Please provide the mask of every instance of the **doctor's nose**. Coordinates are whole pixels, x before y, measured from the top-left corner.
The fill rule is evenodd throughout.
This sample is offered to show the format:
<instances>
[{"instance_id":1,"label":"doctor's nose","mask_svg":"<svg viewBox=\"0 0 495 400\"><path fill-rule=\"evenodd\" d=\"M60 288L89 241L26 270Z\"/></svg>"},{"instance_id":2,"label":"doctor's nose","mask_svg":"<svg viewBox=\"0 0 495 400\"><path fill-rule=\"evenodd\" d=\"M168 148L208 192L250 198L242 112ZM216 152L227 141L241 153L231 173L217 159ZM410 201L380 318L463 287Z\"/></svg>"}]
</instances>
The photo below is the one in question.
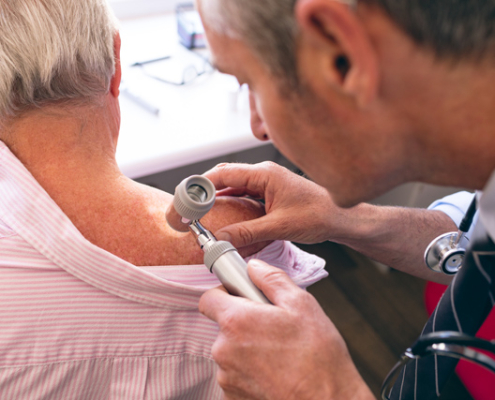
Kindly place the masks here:
<instances>
[{"instance_id":1,"label":"doctor's nose","mask_svg":"<svg viewBox=\"0 0 495 400\"><path fill-rule=\"evenodd\" d=\"M251 118L251 127L253 134L258 140L265 141L269 140L269 136L264 122L257 111L256 102L254 96L251 91L249 94L249 99Z\"/></svg>"}]
</instances>

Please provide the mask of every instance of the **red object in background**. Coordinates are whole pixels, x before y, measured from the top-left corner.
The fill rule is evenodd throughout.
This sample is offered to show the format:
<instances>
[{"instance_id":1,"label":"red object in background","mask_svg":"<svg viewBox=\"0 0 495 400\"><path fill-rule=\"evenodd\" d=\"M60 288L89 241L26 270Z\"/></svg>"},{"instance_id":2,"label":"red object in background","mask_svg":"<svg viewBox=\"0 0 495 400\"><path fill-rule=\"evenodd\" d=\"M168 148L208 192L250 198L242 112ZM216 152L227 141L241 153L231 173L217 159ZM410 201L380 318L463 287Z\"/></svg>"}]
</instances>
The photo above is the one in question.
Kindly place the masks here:
<instances>
[{"instance_id":1,"label":"red object in background","mask_svg":"<svg viewBox=\"0 0 495 400\"><path fill-rule=\"evenodd\" d=\"M468 391L475 400L495 400L495 374L480 366L468 361L460 360L456 369L456 373ZM428 314L431 315L435 309L442 295L448 287L446 286L431 282L428 282L425 289L425 303ZM478 332L476 336L483 339L490 340L495 340L495 307L489 315L487 319Z\"/></svg>"}]
</instances>

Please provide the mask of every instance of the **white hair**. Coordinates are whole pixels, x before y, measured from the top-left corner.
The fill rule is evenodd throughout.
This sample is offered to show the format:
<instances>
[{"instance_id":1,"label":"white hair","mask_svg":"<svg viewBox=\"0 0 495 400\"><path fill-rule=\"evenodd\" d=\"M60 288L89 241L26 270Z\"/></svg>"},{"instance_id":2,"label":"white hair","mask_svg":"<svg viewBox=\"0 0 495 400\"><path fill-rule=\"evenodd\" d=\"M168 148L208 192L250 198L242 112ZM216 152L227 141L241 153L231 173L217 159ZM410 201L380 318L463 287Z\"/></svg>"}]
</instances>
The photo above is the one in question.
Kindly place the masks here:
<instances>
[{"instance_id":1,"label":"white hair","mask_svg":"<svg viewBox=\"0 0 495 400\"><path fill-rule=\"evenodd\" d=\"M117 29L117 24L106 0L0 0L0 121L5 117L14 116L26 109L43 106L48 103L78 99L92 98L108 92L111 79L115 72L114 39Z\"/></svg>"}]
</instances>

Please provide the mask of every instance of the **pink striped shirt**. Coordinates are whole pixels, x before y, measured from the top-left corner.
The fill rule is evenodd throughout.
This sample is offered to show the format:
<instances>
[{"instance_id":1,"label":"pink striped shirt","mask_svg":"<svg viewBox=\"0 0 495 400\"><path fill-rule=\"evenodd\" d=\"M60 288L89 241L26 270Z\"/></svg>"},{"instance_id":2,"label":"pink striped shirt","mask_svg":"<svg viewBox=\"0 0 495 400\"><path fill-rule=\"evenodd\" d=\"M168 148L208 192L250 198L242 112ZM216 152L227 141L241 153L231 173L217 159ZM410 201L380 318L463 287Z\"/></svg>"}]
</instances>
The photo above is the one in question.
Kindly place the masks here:
<instances>
[{"instance_id":1,"label":"pink striped shirt","mask_svg":"<svg viewBox=\"0 0 495 400\"><path fill-rule=\"evenodd\" d=\"M204 265L137 267L95 246L85 239L9 149L0 141L0 400L45 399L131 400L152 399L215 399L223 397L215 379L216 367L209 351L217 335L217 326L199 313L196 306L203 291L220 284ZM288 242L275 242L254 256L284 269L301 286L307 286L326 276L323 260L303 252Z\"/></svg>"}]
</instances>

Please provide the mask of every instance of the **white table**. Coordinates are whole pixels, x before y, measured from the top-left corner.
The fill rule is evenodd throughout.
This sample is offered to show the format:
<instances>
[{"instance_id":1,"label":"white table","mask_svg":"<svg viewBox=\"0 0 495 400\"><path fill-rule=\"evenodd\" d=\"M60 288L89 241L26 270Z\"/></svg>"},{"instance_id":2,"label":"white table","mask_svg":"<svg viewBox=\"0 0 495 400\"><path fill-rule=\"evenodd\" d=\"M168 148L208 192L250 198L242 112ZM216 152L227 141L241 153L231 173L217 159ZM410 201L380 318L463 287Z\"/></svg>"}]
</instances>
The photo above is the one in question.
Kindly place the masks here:
<instances>
[{"instance_id":1,"label":"white table","mask_svg":"<svg viewBox=\"0 0 495 400\"><path fill-rule=\"evenodd\" d=\"M135 92L161 109L158 118L125 95L121 94L122 123L117 153L117 160L120 167L127 176L134 178L145 176L220 156L265 145L253 138L249 124L249 109L246 94L244 92L235 111L232 105L232 95L237 92L239 86L234 78L217 72L198 78L190 84L178 87L159 82L144 75L139 67L129 67L132 63L156 58L172 54L170 61L186 60L185 65L189 62L191 55L179 44L174 15L165 15L121 21L123 81ZM145 67L150 71L156 71L163 66L167 67L169 61Z\"/></svg>"}]
</instances>

